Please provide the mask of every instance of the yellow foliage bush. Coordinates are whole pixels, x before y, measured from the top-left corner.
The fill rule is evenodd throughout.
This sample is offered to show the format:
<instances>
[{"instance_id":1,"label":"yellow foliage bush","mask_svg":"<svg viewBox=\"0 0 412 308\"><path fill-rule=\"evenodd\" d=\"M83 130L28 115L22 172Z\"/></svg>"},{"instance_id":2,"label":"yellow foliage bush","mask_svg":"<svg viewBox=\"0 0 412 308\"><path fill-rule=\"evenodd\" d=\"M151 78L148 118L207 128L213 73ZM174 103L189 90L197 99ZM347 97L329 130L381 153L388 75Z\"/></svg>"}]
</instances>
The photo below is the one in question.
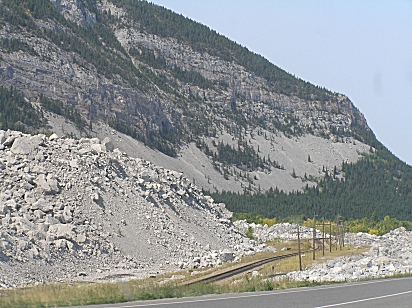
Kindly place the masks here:
<instances>
[{"instance_id":1,"label":"yellow foliage bush","mask_svg":"<svg viewBox=\"0 0 412 308\"><path fill-rule=\"evenodd\" d=\"M379 231L375 229L370 229L368 233L372 235L379 235Z\"/></svg>"},{"instance_id":2,"label":"yellow foliage bush","mask_svg":"<svg viewBox=\"0 0 412 308\"><path fill-rule=\"evenodd\" d=\"M262 225L266 225L265 224L269 226L267 227L270 227L274 225L275 223L276 225L277 220L276 222L276 217L272 218L263 218L262 223Z\"/></svg>"}]
</instances>

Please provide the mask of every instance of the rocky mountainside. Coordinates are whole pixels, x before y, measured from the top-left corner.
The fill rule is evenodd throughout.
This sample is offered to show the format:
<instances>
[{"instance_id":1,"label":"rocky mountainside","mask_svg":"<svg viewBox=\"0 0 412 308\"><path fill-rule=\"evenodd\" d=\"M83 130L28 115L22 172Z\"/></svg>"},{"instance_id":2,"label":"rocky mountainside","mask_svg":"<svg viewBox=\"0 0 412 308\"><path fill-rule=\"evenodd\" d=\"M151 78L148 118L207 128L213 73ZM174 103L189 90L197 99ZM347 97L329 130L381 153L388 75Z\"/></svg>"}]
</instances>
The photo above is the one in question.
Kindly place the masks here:
<instances>
[{"instance_id":1,"label":"rocky mountainside","mask_svg":"<svg viewBox=\"0 0 412 308\"><path fill-rule=\"evenodd\" d=\"M143 1L113 0L88 1L84 0L18 1L5 0L1 2L0 61L0 83L7 87L12 86L19 91L33 104L55 113L67 116L70 109L83 120L75 121L81 135L96 136L94 128L98 123L104 123L171 157L185 157L183 164L193 169L186 175L208 190L257 191L259 187L264 190L275 185L287 191L300 189L302 185L292 174L294 168L300 178L306 173L318 177L323 165L331 168L345 160L353 162L370 146L353 147L355 139L359 139L358 127L369 129L363 116L346 96L321 89L288 74L262 58L202 25L162 8ZM194 144L206 162L195 166L191 161L199 155L184 150ZM203 168L216 170L205 177ZM308 164L308 155L312 160L312 164Z\"/></svg>"},{"instance_id":2,"label":"rocky mountainside","mask_svg":"<svg viewBox=\"0 0 412 308\"><path fill-rule=\"evenodd\" d=\"M231 214L224 205L203 194L201 189L218 192L216 200L223 199L231 210L253 212L279 217L319 212L331 217L337 214L360 217L376 212L378 217L391 214L403 219L412 217L412 169L392 155L373 135L364 117L347 97L310 84L287 73L266 60L200 24L145 1L129 0L0 0L0 287L5 288L51 281L93 280L143 276L169 270L215 266L264 249L264 245L248 239L230 222ZM410 269L410 249L405 250L389 238L381 245L394 247L393 251L388 248L388 256L398 259L395 269L378 266L374 259L367 262L368 272L380 274ZM392 235L405 242L410 241L410 233L400 229Z\"/></svg>"},{"instance_id":3,"label":"rocky mountainside","mask_svg":"<svg viewBox=\"0 0 412 308\"><path fill-rule=\"evenodd\" d=\"M116 147L130 156L147 160L159 166L182 173L200 188L212 192L230 192L253 195L269 192L306 194L292 205L301 204L294 212L280 211L278 204L264 211L250 202L238 211L254 211L266 215L284 217L328 210L328 215L343 214L357 219L376 212L379 217L392 214L401 219L412 217L410 203L412 196L412 169L392 155L374 136L362 114L346 96L323 89L290 75L260 56L233 42L205 26L146 1L124 0L1 0L0 8L0 128L43 133L49 136L55 131L59 136L98 138L102 140L108 136ZM223 201L235 212L239 202L231 196ZM290 208L291 199L283 203L282 208ZM323 200L307 201L314 197L323 196Z\"/></svg>"},{"instance_id":4,"label":"rocky mountainside","mask_svg":"<svg viewBox=\"0 0 412 308\"><path fill-rule=\"evenodd\" d=\"M131 157L115 148L108 139L101 141L97 139L63 139L56 136L37 135L33 136L14 131L0 132L0 287L13 287L43 282L88 279L94 280L127 277L143 277L149 274L186 268L195 268L215 266L264 248L237 231L230 221L231 213L225 209L224 204L216 204L180 173L155 166L149 162Z\"/></svg>"}]
</instances>

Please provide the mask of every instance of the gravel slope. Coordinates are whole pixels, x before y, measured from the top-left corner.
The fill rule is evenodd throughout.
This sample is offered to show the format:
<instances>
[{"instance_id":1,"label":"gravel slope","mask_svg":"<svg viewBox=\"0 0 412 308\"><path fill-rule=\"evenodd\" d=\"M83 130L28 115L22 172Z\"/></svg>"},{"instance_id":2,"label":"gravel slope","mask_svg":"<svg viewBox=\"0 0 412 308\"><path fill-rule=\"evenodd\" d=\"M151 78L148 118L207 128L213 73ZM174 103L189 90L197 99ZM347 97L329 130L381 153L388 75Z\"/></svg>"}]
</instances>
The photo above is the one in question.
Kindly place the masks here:
<instances>
[{"instance_id":1,"label":"gravel slope","mask_svg":"<svg viewBox=\"0 0 412 308\"><path fill-rule=\"evenodd\" d=\"M209 197L203 195L199 189L180 173L159 167L138 158L133 158L114 148L109 139L62 139L55 135L48 137L41 135L32 136L12 131L0 132L0 287L12 287L48 281L87 279L94 280L126 275L139 277L160 271L215 266L257 248L255 242L249 240L230 223L231 213L225 209L224 204L217 204Z\"/></svg>"},{"instance_id":2,"label":"gravel slope","mask_svg":"<svg viewBox=\"0 0 412 308\"><path fill-rule=\"evenodd\" d=\"M343 161L350 162L355 162L361 157L360 153L369 152L370 146L349 138L337 141L309 135L298 137L289 138L281 134L277 135L267 131L261 130L261 134L256 131L248 132L245 138L261 157L271 158L283 166L284 170L274 168L269 172L265 170L257 170L249 172L253 187L266 190L273 186L286 191L299 190L307 184L301 180L305 174L320 177L324 175L323 168L331 170L337 165L338 171ZM214 167L211 160L192 143L186 145L182 147L177 157L171 157L147 147L142 143L128 136L116 131L102 123L96 123L88 134L102 140L109 135L114 146L130 156L147 160L158 166L184 173L186 177L200 188L213 191L220 190L243 192L245 187L249 187L250 183L245 179L230 176L227 180ZM59 116L52 114L46 113L51 130L61 136L73 133L80 138L82 134L72 125ZM205 141L211 146L213 140L217 143L222 140L225 144L236 144L236 139L226 132L222 132L218 138L210 138ZM298 178L291 177L294 170ZM308 182L309 185L315 185L315 182ZM239 174L240 169L235 168ZM310 162L307 160L310 155Z\"/></svg>"}]
</instances>

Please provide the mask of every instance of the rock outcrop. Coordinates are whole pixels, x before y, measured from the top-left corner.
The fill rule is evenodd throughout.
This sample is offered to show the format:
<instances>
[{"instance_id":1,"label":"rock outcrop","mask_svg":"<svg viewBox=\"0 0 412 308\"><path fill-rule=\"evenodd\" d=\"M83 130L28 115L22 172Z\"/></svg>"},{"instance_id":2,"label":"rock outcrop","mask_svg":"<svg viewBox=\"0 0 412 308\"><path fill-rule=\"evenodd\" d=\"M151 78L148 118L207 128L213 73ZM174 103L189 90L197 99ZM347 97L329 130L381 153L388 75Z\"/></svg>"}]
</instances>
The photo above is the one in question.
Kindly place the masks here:
<instances>
[{"instance_id":1,"label":"rock outcrop","mask_svg":"<svg viewBox=\"0 0 412 308\"><path fill-rule=\"evenodd\" d=\"M78 0L50 0L56 7L66 19L80 26L85 27L92 27L96 22L96 15L92 13L84 7L84 4Z\"/></svg>"}]
</instances>

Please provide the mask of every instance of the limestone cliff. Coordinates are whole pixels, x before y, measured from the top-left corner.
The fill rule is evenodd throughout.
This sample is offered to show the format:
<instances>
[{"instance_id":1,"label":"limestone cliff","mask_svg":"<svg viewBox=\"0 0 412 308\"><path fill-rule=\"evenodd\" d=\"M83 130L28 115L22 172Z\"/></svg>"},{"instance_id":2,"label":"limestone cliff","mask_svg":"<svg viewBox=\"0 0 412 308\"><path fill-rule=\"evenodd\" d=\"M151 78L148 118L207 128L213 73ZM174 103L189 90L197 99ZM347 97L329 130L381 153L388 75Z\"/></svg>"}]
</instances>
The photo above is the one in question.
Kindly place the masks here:
<instances>
[{"instance_id":1,"label":"limestone cliff","mask_svg":"<svg viewBox=\"0 0 412 308\"><path fill-rule=\"evenodd\" d=\"M100 0L93 2L80 0L22 1L1 2L0 59L0 85L17 89L36 107L56 112L56 108L52 108L39 99L41 95L62 104L61 110L73 110L83 119L76 136L95 136L100 122L130 136L151 148L174 158L187 157L188 161L176 165L176 169L186 168L187 176L209 190L255 191L275 186L289 191L300 189L303 185L299 180L305 173L318 177L323 166L334 167L344 160L355 161L369 146L353 147L354 140L362 141L358 129L369 130L365 118L346 96L319 88L292 76L264 59L207 28L172 12L143 1L111 0ZM193 166L193 155L185 150L193 145L205 156L202 164ZM49 129L57 131L64 123L53 123ZM220 141L232 148L217 148ZM332 151L322 152L322 146L331 147ZM314 140L314 146L307 144L308 138ZM153 160L163 160L159 152ZM312 164L307 160L308 155L313 158ZM238 161L232 157L244 155ZM245 161L257 161L249 166ZM294 169L298 176L290 177Z\"/></svg>"}]
</instances>

